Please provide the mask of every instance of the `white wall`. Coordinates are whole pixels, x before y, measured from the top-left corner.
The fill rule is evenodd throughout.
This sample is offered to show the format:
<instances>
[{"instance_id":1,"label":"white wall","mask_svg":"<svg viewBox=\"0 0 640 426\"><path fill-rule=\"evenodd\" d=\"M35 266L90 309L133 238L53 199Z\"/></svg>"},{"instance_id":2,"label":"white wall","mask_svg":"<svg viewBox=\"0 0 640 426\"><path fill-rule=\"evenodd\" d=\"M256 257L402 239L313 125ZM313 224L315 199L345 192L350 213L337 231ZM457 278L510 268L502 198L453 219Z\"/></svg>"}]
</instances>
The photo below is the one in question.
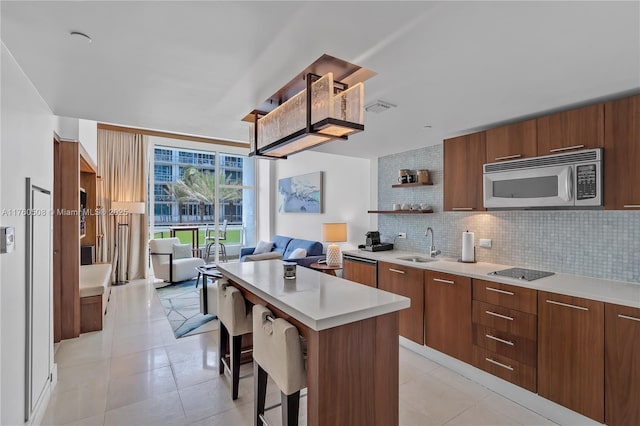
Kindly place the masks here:
<instances>
[{"instance_id":1,"label":"white wall","mask_svg":"<svg viewBox=\"0 0 640 426\"><path fill-rule=\"evenodd\" d=\"M2 43L1 58L1 118L2 126L0 136L0 210L25 208L25 177L31 177L33 184L53 190L53 144L54 118L51 111ZM0 425L14 425L23 424L25 383L25 228L25 216L4 214L0 218L0 225L16 227L16 249L13 253L0 255L0 402L1 412ZM53 321L49 312L43 316L36 311L34 321ZM36 287L48 291L52 283L35 283Z\"/></svg>"},{"instance_id":2,"label":"white wall","mask_svg":"<svg viewBox=\"0 0 640 426\"><path fill-rule=\"evenodd\" d=\"M59 137L63 139L79 141L82 145L93 161L93 162L97 164L97 121L87 120L70 117L54 116L54 122L55 130Z\"/></svg>"},{"instance_id":3,"label":"white wall","mask_svg":"<svg viewBox=\"0 0 640 426\"><path fill-rule=\"evenodd\" d=\"M256 189L257 199L256 203L257 209L256 215L257 219L257 233L256 237L257 241L262 240L268 241L271 235L275 235L275 214L272 214L276 198L276 192L271 190L273 185L271 183L275 180L276 162L267 160L255 160L256 174Z\"/></svg>"},{"instance_id":4,"label":"white wall","mask_svg":"<svg viewBox=\"0 0 640 426\"><path fill-rule=\"evenodd\" d=\"M59 137L63 139L74 140L79 140L79 131L78 120L77 118L58 116L54 116L54 125L57 133Z\"/></svg>"},{"instance_id":5,"label":"white wall","mask_svg":"<svg viewBox=\"0 0 640 426\"><path fill-rule=\"evenodd\" d=\"M78 122L78 139L93 161L97 166L97 122L95 121L79 119ZM100 171L97 172L100 174Z\"/></svg>"},{"instance_id":6,"label":"white wall","mask_svg":"<svg viewBox=\"0 0 640 426\"><path fill-rule=\"evenodd\" d=\"M365 233L372 228L372 216L366 212L372 208L370 204L371 186L377 187L376 181L371 180L371 160L309 151L291 155L288 159L275 161L276 174L270 184L270 188L273 194L277 193L278 179L320 171L324 172L324 214L278 213L277 198L271 204L269 211L275 218L275 227L272 234L276 234L312 240L322 241L322 223L335 222L347 222L347 242L339 244L342 249L352 249L365 242ZM376 162L373 167L377 168Z\"/></svg>"}]
</instances>

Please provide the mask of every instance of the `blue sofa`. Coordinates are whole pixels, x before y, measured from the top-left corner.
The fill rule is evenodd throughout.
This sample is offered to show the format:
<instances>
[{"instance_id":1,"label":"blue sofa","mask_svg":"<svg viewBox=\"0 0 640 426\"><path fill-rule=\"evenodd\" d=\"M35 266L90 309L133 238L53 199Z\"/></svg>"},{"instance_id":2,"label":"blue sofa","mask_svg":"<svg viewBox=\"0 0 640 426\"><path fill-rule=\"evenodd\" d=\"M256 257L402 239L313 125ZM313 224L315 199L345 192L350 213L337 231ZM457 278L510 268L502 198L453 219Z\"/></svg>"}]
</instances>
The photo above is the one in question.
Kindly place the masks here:
<instances>
[{"instance_id":1,"label":"blue sofa","mask_svg":"<svg viewBox=\"0 0 640 426\"><path fill-rule=\"evenodd\" d=\"M323 253L323 246L321 242L293 238L285 236L275 235L272 239L274 246L271 251L280 253L283 260L288 260L296 262L298 265L308 267L312 264L325 259L325 255ZM307 252L307 256L303 258L293 259L287 259L296 248L304 248ZM240 249L240 261L244 261L246 256L253 254L255 247L246 247Z\"/></svg>"}]
</instances>

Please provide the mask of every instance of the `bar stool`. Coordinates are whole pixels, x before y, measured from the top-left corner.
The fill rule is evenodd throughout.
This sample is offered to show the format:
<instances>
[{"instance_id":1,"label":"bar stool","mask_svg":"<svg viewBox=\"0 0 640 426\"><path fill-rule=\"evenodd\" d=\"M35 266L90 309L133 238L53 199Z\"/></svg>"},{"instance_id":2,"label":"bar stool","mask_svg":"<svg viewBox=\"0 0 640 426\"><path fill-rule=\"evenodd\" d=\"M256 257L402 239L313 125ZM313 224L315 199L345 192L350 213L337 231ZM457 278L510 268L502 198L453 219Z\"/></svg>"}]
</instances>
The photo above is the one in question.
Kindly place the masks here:
<instances>
[{"instance_id":1,"label":"bar stool","mask_svg":"<svg viewBox=\"0 0 640 426\"><path fill-rule=\"evenodd\" d=\"M296 327L282 318L274 319L273 315L270 310L261 305L253 305L253 346L254 368L254 425L259 426L262 422L266 423L264 418L267 380L267 375L273 379L281 391L282 421L283 426L298 425L298 420L300 397L300 390L306 386L306 372L304 356L300 335Z\"/></svg>"},{"instance_id":2,"label":"bar stool","mask_svg":"<svg viewBox=\"0 0 640 426\"><path fill-rule=\"evenodd\" d=\"M240 291L236 288L230 285L227 280L221 279L218 282L218 308L219 330L219 347L220 365L219 370L220 374L224 374L225 367L230 371L232 379L232 400L238 399L238 391L241 353L242 347L242 336L251 333L253 328L251 310L247 310L246 302ZM230 355L230 367L226 365L225 356L228 351Z\"/></svg>"}]
</instances>

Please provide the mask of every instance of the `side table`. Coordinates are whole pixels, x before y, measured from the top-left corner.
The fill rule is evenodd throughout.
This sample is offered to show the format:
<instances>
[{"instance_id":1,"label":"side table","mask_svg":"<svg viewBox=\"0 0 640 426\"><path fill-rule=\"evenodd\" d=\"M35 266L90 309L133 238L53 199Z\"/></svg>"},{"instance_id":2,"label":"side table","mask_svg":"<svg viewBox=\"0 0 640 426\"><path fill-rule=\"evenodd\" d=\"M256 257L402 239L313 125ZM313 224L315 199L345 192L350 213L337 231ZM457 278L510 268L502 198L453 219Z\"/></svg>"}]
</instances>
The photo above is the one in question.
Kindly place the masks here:
<instances>
[{"instance_id":1,"label":"side table","mask_svg":"<svg viewBox=\"0 0 640 426\"><path fill-rule=\"evenodd\" d=\"M331 275L336 276L335 270L340 270L344 267L342 265L334 266L327 265L326 263L312 263L310 266L311 268L325 273Z\"/></svg>"}]
</instances>

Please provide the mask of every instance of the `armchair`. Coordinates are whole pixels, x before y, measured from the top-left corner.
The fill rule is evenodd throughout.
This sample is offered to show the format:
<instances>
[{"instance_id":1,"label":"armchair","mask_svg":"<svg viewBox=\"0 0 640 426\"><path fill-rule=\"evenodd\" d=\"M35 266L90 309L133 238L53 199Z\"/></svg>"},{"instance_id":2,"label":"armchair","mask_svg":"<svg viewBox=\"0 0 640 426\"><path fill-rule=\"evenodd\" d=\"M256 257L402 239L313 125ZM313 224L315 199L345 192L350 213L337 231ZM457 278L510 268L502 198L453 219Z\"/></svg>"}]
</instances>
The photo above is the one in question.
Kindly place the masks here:
<instances>
[{"instance_id":1,"label":"armchair","mask_svg":"<svg viewBox=\"0 0 640 426\"><path fill-rule=\"evenodd\" d=\"M150 254L155 276L168 282L172 283L187 280L195 277L197 273L195 268L199 266L203 266L205 263L203 259L195 257L175 258L174 253L174 244L180 244L179 238L165 238L163 239L152 239L149 243Z\"/></svg>"}]
</instances>

